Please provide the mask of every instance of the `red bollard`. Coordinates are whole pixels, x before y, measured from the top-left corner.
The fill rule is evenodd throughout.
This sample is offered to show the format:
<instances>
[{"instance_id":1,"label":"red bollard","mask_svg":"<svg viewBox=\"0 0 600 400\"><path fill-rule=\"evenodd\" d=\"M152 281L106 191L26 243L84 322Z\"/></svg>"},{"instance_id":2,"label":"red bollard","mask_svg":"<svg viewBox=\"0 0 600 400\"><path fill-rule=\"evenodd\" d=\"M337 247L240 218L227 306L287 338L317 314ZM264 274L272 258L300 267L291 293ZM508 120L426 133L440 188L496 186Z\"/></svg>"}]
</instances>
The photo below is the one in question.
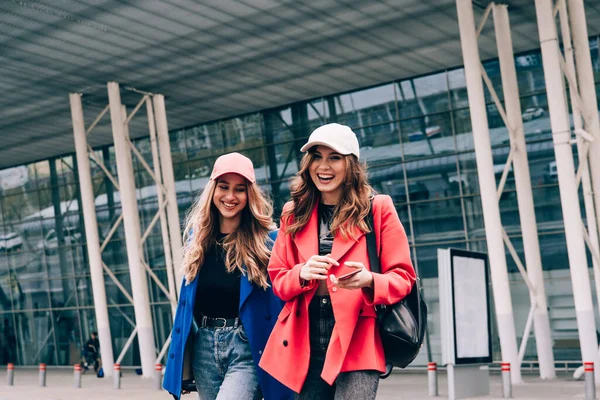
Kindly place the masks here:
<instances>
[{"instance_id":1,"label":"red bollard","mask_svg":"<svg viewBox=\"0 0 600 400\"><path fill-rule=\"evenodd\" d=\"M7 368L7 379L9 387L14 385L14 364L10 363L8 363Z\"/></svg>"},{"instance_id":2,"label":"red bollard","mask_svg":"<svg viewBox=\"0 0 600 400\"><path fill-rule=\"evenodd\" d=\"M594 362L584 362L585 389L585 400L595 400L596 398L595 382L594 373Z\"/></svg>"},{"instance_id":3,"label":"red bollard","mask_svg":"<svg viewBox=\"0 0 600 400\"><path fill-rule=\"evenodd\" d=\"M81 366L78 362L77 364L74 364L74 387L77 388L81 388Z\"/></svg>"},{"instance_id":4,"label":"red bollard","mask_svg":"<svg viewBox=\"0 0 600 400\"><path fill-rule=\"evenodd\" d=\"M162 364L158 363L155 366L155 386L156 390L161 390L162 388L162 368L163 368Z\"/></svg>"},{"instance_id":5,"label":"red bollard","mask_svg":"<svg viewBox=\"0 0 600 400\"><path fill-rule=\"evenodd\" d=\"M512 393L511 372L511 367L509 362L502 362L501 365L501 369L503 388L503 398L512 398Z\"/></svg>"},{"instance_id":6,"label":"red bollard","mask_svg":"<svg viewBox=\"0 0 600 400\"><path fill-rule=\"evenodd\" d=\"M114 385L114 389L120 389L121 387L121 368L120 364L114 364L114 371L113 375Z\"/></svg>"},{"instance_id":7,"label":"red bollard","mask_svg":"<svg viewBox=\"0 0 600 400\"><path fill-rule=\"evenodd\" d=\"M429 396L433 397L437 397L438 395L438 386L437 367L437 363L435 362L429 362L428 365L428 374L429 392Z\"/></svg>"},{"instance_id":8,"label":"red bollard","mask_svg":"<svg viewBox=\"0 0 600 400\"><path fill-rule=\"evenodd\" d=\"M41 387L45 387L46 385L46 364L44 363L40 363L39 366L39 386Z\"/></svg>"}]
</instances>

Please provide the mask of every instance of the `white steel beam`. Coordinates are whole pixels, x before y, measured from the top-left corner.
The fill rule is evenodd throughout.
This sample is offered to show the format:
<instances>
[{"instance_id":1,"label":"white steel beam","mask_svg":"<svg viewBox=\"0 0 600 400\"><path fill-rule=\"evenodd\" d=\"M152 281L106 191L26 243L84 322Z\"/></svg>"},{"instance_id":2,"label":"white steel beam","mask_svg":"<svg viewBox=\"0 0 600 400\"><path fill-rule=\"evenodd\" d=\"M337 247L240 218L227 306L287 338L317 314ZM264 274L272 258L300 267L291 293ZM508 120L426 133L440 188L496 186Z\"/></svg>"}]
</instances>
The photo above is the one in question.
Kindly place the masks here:
<instances>
[{"instance_id":1,"label":"white steel beam","mask_svg":"<svg viewBox=\"0 0 600 400\"><path fill-rule=\"evenodd\" d=\"M98 338L100 343L102 364L106 366L112 366L114 360L105 285L99 240L97 220L90 166L87 148L87 142L81 98L81 94L72 92L69 96L70 102L77 162L79 178L86 239L86 244L90 269L95 314L98 331ZM112 368L106 368L105 374L110 377L112 373Z\"/></svg>"},{"instance_id":2,"label":"white steel beam","mask_svg":"<svg viewBox=\"0 0 600 400\"><path fill-rule=\"evenodd\" d=\"M552 0L535 0L539 38L541 45L541 49L552 133L554 144L563 217L572 282L579 338L583 362L593 362L598 366L597 342L592 298L584 240L582 229L582 223L577 186L575 178L575 169L571 146L571 135L564 83L560 60L561 56L557 36Z\"/></svg>"},{"instance_id":3,"label":"white steel beam","mask_svg":"<svg viewBox=\"0 0 600 400\"><path fill-rule=\"evenodd\" d=\"M583 0L568 0L568 8L576 65L577 77L582 105L583 109L581 111L587 122L586 129L596 140L591 143L589 163L591 171L593 192L596 194L594 197L599 227L600 225L600 119L598 113L598 108L595 84L590 51L586 17Z\"/></svg>"},{"instance_id":4,"label":"white steel beam","mask_svg":"<svg viewBox=\"0 0 600 400\"><path fill-rule=\"evenodd\" d=\"M153 101L157 132L163 183L167 193L167 215L171 247L171 254L173 258L173 265L178 294L183 278L182 270L182 238L177 201L176 191L171 153L164 96L160 94L153 95Z\"/></svg>"},{"instance_id":5,"label":"white steel beam","mask_svg":"<svg viewBox=\"0 0 600 400\"><path fill-rule=\"evenodd\" d=\"M116 163L118 173L121 203L126 241L126 245L137 328L140 355L143 376L150 378L154 375L154 364L156 352L149 298L147 276L142 261L142 250L140 244L141 235L132 159L128 143L127 127L124 123L125 119L122 109L119 85L115 82L108 82L108 90Z\"/></svg>"},{"instance_id":6,"label":"white steel beam","mask_svg":"<svg viewBox=\"0 0 600 400\"><path fill-rule=\"evenodd\" d=\"M529 280L536 291L530 292L531 302L534 306L533 317L536 346L541 379L555 379L555 373L550 324L547 309L547 301L545 292L540 250L533 198L520 101L508 11L506 5L494 5L493 12L496 39L498 51L508 128L513 156L514 177L516 186L520 222L523 238L523 245Z\"/></svg>"},{"instance_id":7,"label":"white steel beam","mask_svg":"<svg viewBox=\"0 0 600 400\"><path fill-rule=\"evenodd\" d=\"M594 204L594 197L590 174L590 169L589 144L595 140L593 136L586 139L582 125L582 117L580 108L582 102L573 103L573 99L580 97L578 86L575 77L577 76L571 38L571 29L569 25L569 17L567 9L567 3L563 0L558 0L561 31L563 40L563 47L565 55L565 66L567 70L567 74L573 78L569 80L569 90L572 101L572 112L574 128L574 132L578 134L577 141L577 145L579 157L579 168L577 172L577 184L581 178L583 191L586 219L589 232L584 232L584 238L593 256L592 258L596 288L596 296L600 300L600 265L596 256L599 247L595 205ZM590 117L586 120L590 121Z\"/></svg>"},{"instance_id":8,"label":"white steel beam","mask_svg":"<svg viewBox=\"0 0 600 400\"><path fill-rule=\"evenodd\" d=\"M164 193L159 191L157 181L157 195L160 217L161 231L164 250L165 265L167 274L168 285L171 298L176 299L178 298L176 287L171 249L169 234L168 223L164 205L165 200ZM146 106L149 129L151 148L153 160L154 174L160 181L162 187L162 174L160 164L156 131L155 120L152 102L149 98L146 98ZM172 317L174 320L177 306L176 301L171 303L172 309Z\"/></svg>"},{"instance_id":9,"label":"white steel beam","mask_svg":"<svg viewBox=\"0 0 600 400\"><path fill-rule=\"evenodd\" d=\"M466 80L475 151L487 244L500 342L503 361L511 363L511 377L513 383L521 383L521 374L517 348L514 320L503 239L499 206L496 195L496 186L486 109L480 65L480 60L472 4L471 0L457 0L458 19Z\"/></svg>"}]
</instances>

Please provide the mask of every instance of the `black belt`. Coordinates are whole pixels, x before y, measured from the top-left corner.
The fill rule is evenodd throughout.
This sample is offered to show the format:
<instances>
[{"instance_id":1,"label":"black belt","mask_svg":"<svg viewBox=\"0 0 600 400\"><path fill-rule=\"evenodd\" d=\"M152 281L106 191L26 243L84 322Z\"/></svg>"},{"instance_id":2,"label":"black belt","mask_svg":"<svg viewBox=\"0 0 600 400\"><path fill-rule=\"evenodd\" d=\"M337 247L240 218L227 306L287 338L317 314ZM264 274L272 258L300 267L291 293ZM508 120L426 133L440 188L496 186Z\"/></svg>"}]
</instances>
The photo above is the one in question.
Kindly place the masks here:
<instances>
[{"instance_id":1,"label":"black belt","mask_svg":"<svg viewBox=\"0 0 600 400\"><path fill-rule=\"evenodd\" d=\"M215 318L204 316L202 316L199 322L198 327L204 327L219 328L232 327L237 328L240 323L239 318L228 318L230 319L222 318Z\"/></svg>"}]
</instances>

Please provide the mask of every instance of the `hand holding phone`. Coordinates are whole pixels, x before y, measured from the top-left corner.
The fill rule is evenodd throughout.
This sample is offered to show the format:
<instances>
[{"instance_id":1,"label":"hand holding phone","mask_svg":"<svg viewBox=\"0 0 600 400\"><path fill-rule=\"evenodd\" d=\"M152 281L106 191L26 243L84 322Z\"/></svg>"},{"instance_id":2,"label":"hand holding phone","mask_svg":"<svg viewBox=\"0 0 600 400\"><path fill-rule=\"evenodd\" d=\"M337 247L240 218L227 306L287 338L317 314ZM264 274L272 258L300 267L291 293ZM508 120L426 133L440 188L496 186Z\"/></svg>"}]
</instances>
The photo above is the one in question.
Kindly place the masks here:
<instances>
[{"instance_id":1,"label":"hand holding phone","mask_svg":"<svg viewBox=\"0 0 600 400\"><path fill-rule=\"evenodd\" d=\"M349 279L356 275L362 271L362 268L361 268L343 275L337 278L340 281Z\"/></svg>"}]
</instances>

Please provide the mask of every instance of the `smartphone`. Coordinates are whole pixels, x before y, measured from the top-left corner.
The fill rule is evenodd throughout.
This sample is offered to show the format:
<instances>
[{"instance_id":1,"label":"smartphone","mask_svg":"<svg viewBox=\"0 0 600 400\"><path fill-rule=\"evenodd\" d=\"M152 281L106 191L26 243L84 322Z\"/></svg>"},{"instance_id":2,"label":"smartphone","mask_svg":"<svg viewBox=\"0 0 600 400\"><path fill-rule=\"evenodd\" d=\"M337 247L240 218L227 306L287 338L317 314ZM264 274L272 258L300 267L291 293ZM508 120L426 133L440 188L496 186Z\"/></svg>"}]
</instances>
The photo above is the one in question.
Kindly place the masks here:
<instances>
[{"instance_id":1,"label":"smartphone","mask_svg":"<svg viewBox=\"0 0 600 400\"><path fill-rule=\"evenodd\" d=\"M362 271L362 269L358 269L356 270L351 272L343 275L339 277L338 276L338 280L345 280L349 279Z\"/></svg>"}]
</instances>

